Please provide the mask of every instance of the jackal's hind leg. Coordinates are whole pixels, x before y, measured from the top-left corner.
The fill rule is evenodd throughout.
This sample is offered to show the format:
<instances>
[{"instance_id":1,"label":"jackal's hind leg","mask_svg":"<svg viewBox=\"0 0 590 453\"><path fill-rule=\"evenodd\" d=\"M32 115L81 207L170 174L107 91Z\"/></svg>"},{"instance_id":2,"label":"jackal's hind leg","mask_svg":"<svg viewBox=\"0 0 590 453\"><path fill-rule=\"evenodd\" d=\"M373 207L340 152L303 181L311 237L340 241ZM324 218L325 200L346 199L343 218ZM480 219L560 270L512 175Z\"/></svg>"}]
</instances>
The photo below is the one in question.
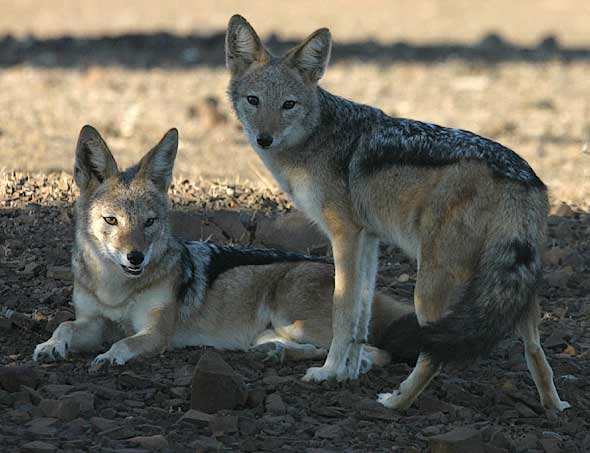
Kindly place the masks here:
<instances>
[{"instance_id":1,"label":"jackal's hind leg","mask_svg":"<svg viewBox=\"0 0 590 453\"><path fill-rule=\"evenodd\" d=\"M531 313L519 328L519 332L521 335L524 343L526 363L537 388L540 397L541 403L545 408L563 411L572 406L566 401L562 401L557 392L553 379L553 371L547 360L541 345L539 333L538 329L539 317L538 305L535 303Z\"/></svg>"},{"instance_id":2,"label":"jackal's hind leg","mask_svg":"<svg viewBox=\"0 0 590 453\"><path fill-rule=\"evenodd\" d=\"M263 332L255 341L252 349L258 351L266 352L268 358L282 362L285 360L296 361L303 360L324 359L327 355L327 350L312 344L295 342L278 334L274 329L270 329Z\"/></svg>"},{"instance_id":3,"label":"jackal's hind leg","mask_svg":"<svg viewBox=\"0 0 590 453\"><path fill-rule=\"evenodd\" d=\"M414 295L414 304L420 326L440 319L444 314L452 288L452 277L446 272L424 260L421 264L418 275L418 279ZM428 356L421 353L415 367L411 373L400 385L399 389L391 393L383 393L378 396L378 401L386 407L401 410L408 409L418 397L427 387L432 380L440 372L441 366L433 363Z\"/></svg>"}]
</instances>

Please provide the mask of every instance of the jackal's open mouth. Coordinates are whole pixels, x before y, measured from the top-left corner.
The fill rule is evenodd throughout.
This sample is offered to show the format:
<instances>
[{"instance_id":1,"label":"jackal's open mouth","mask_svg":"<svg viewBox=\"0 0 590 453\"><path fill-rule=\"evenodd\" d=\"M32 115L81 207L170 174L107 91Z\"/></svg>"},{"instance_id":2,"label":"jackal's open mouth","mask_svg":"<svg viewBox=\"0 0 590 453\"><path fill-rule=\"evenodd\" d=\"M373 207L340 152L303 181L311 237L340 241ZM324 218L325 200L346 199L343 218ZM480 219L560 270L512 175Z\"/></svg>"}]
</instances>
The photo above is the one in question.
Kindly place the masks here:
<instances>
[{"instance_id":1,"label":"jackal's open mouth","mask_svg":"<svg viewBox=\"0 0 590 453\"><path fill-rule=\"evenodd\" d=\"M124 266L125 265L121 265L121 266L125 273L126 273L133 276L138 276L142 274L143 270L143 268L141 267L136 268Z\"/></svg>"}]
</instances>

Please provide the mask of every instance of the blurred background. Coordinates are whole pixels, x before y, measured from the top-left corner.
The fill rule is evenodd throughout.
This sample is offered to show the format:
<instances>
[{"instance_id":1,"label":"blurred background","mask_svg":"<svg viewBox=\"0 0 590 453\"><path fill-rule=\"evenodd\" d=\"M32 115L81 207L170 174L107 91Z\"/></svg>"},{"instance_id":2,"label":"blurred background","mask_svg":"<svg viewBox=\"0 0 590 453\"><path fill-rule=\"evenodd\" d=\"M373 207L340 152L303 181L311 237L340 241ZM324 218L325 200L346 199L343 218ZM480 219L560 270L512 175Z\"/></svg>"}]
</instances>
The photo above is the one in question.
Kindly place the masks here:
<instances>
[{"instance_id":1,"label":"blurred background","mask_svg":"<svg viewBox=\"0 0 590 453\"><path fill-rule=\"evenodd\" d=\"M274 183L246 141L230 109L226 94L228 75L224 67L223 45L225 25L232 14L240 13L250 21L271 49L280 53L319 27L330 27L335 41L332 63L321 85L340 95L380 107L388 113L466 129L505 143L527 159L550 187L553 197L589 209L590 155L586 153L590 140L590 2L575 0L496 0L492 2L463 0L275 1L104 0L99 2L87 0L0 0L0 169L6 171L52 172L71 171L76 137L82 125L90 122L102 132L122 166L132 164L171 126L179 127L182 141L175 174L192 179L239 181L273 187Z\"/></svg>"}]
</instances>

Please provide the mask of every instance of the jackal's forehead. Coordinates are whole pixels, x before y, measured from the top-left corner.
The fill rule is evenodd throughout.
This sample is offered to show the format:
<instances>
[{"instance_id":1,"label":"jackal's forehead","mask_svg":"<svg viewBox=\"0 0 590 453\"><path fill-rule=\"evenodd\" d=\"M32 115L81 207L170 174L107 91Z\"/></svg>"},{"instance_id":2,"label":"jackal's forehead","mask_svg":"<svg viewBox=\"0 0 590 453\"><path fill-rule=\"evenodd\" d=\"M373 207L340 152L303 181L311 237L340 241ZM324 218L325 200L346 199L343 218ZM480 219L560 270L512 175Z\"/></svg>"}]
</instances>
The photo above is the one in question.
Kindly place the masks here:
<instances>
[{"instance_id":1,"label":"jackal's forehead","mask_svg":"<svg viewBox=\"0 0 590 453\"><path fill-rule=\"evenodd\" d=\"M96 192L90 201L89 210L98 216L123 216L130 219L137 218L141 219L154 216L161 216L165 214L167 210L167 198L147 181L133 181L126 183L119 180L106 181Z\"/></svg>"},{"instance_id":2,"label":"jackal's forehead","mask_svg":"<svg viewBox=\"0 0 590 453\"><path fill-rule=\"evenodd\" d=\"M287 97L292 96L297 97L304 96L307 92L305 84L303 79L299 73L290 67L279 62L273 62L262 66L252 69L239 78L232 81L231 92L232 96L243 96L252 95L260 97L263 100L281 102Z\"/></svg>"}]
</instances>

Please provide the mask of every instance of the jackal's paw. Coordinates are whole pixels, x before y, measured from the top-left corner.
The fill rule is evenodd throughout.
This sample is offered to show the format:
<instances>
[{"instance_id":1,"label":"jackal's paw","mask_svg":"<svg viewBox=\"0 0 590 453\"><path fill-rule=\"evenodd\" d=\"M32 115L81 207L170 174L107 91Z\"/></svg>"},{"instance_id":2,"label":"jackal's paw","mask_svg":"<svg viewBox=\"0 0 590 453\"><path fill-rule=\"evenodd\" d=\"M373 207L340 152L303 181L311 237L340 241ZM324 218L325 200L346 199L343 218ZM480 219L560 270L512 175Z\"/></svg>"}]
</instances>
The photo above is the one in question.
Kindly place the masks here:
<instances>
[{"instance_id":1,"label":"jackal's paw","mask_svg":"<svg viewBox=\"0 0 590 453\"><path fill-rule=\"evenodd\" d=\"M403 398L399 390L395 390L391 393L384 393L378 394L377 402L390 409L403 410L407 409L412 403Z\"/></svg>"},{"instance_id":2,"label":"jackal's paw","mask_svg":"<svg viewBox=\"0 0 590 453\"><path fill-rule=\"evenodd\" d=\"M322 366L324 367L312 367L308 369L302 380L306 382L320 382L330 380L344 381L349 377L346 369L344 368L340 371L339 371L331 367Z\"/></svg>"},{"instance_id":3,"label":"jackal's paw","mask_svg":"<svg viewBox=\"0 0 590 453\"><path fill-rule=\"evenodd\" d=\"M65 341L57 340L52 338L47 341L43 343L37 345L34 351L33 358L34 361L49 361L47 362L63 360L67 358L68 350L68 345Z\"/></svg>"},{"instance_id":4,"label":"jackal's paw","mask_svg":"<svg viewBox=\"0 0 590 453\"><path fill-rule=\"evenodd\" d=\"M570 408L572 408L572 406L569 402L565 401L559 401L559 403L551 408L556 409L561 412L562 412Z\"/></svg>"},{"instance_id":5,"label":"jackal's paw","mask_svg":"<svg viewBox=\"0 0 590 453\"><path fill-rule=\"evenodd\" d=\"M110 350L99 355L93 360L92 364L92 368L99 368L105 363L113 365L123 365L126 363L126 359L116 354Z\"/></svg>"},{"instance_id":6,"label":"jackal's paw","mask_svg":"<svg viewBox=\"0 0 590 453\"><path fill-rule=\"evenodd\" d=\"M283 343L276 341L269 341L269 342L258 344L251 349L258 352L266 353L265 361L273 361L281 363L285 360L285 346Z\"/></svg>"}]
</instances>

